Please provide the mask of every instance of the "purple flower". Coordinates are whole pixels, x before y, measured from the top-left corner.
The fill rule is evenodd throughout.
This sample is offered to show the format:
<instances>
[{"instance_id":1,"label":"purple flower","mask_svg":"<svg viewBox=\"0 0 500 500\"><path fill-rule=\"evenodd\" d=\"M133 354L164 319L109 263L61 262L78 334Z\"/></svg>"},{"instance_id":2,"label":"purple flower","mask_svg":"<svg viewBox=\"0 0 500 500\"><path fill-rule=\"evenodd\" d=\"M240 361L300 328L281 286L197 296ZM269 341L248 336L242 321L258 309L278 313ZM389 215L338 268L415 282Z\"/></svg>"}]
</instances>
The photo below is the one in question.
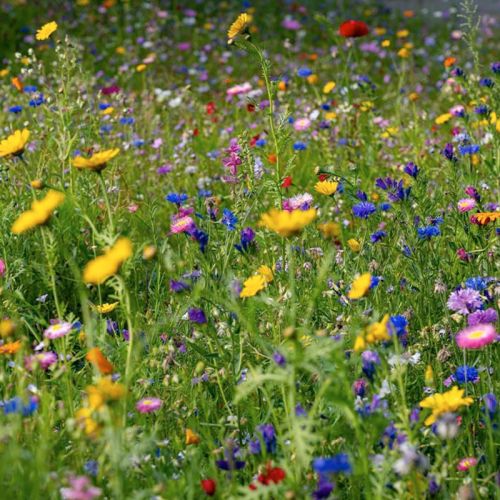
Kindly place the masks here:
<instances>
[{"instance_id":1,"label":"purple flower","mask_svg":"<svg viewBox=\"0 0 500 500\"><path fill-rule=\"evenodd\" d=\"M376 208L374 204L366 201L357 204L352 207L353 214L357 217L360 218L366 219L371 215L376 212Z\"/></svg>"},{"instance_id":2,"label":"purple flower","mask_svg":"<svg viewBox=\"0 0 500 500\"><path fill-rule=\"evenodd\" d=\"M450 310L457 312L464 315L473 312L481 307L482 301L479 292L475 290L468 288L453 291L448 300L447 305Z\"/></svg>"},{"instance_id":3,"label":"purple flower","mask_svg":"<svg viewBox=\"0 0 500 500\"><path fill-rule=\"evenodd\" d=\"M190 308L188 311L188 317L191 322L199 324L203 324L207 323L207 320L205 314L203 310L199 308Z\"/></svg>"},{"instance_id":4,"label":"purple flower","mask_svg":"<svg viewBox=\"0 0 500 500\"><path fill-rule=\"evenodd\" d=\"M320 474L343 473L351 474L352 467L349 461L348 455L344 453L340 453L333 456L324 458L318 458L313 461L313 467L314 471Z\"/></svg>"},{"instance_id":5,"label":"purple flower","mask_svg":"<svg viewBox=\"0 0 500 500\"><path fill-rule=\"evenodd\" d=\"M327 479L327 478L320 474L317 487L312 494L313 500L320 500L327 499L330 495L334 488L334 484Z\"/></svg>"},{"instance_id":6,"label":"purple flower","mask_svg":"<svg viewBox=\"0 0 500 500\"><path fill-rule=\"evenodd\" d=\"M147 397L140 400L136 403L136 409L141 413L150 413L156 411L161 408L162 404L162 400L158 398L152 397Z\"/></svg>"},{"instance_id":7,"label":"purple flower","mask_svg":"<svg viewBox=\"0 0 500 500\"><path fill-rule=\"evenodd\" d=\"M191 286L187 283L183 281L170 280L170 284L169 284L171 292L178 293L189 290Z\"/></svg>"},{"instance_id":8,"label":"purple flower","mask_svg":"<svg viewBox=\"0 0 500 500\"><path fill-rule=\"evenodd\" d=\"M276 351L277 352L274 352L272 357L274 361L278 366L282 367L286 365L286 360L284 356L280 353Z\"/></svg>"},{"instance_id":9,"label":"purple flower","mask_svg":"<svg viewBox=\"0 0 500 500\"><path fill-rule=\"evenodd\" d=\"M404 168L404 172L414 178L417 178L419 172L419 168L418 167L415 163L411 162L410 162L406 164Z\"/></svg>"},{"instance_id":10,"label":"purple flower","mask_svg":"<svg viewBox=\"0 0 500 500\"><path fill-rule=\"evenodd\" d=\"M492 323L496 323L498 319L498 315L496 310L492 308L489 308L485 310L478 310L468 315L467 320L469 326L474 326L479 324Z\"/></svg>"}]
</instances>

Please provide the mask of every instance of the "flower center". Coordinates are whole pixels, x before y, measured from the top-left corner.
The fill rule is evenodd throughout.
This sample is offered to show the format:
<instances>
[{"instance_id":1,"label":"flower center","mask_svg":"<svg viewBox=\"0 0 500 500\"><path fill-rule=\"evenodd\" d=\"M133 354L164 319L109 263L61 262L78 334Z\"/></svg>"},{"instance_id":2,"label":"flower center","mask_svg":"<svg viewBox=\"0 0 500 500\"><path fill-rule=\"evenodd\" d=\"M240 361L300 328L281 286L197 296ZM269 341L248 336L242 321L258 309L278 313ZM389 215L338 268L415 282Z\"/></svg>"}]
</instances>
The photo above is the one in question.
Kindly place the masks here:
<instances>
[{"instance_id":1,"label":"flower center","mask_svg":"<svg viewBox=\"0 0 500 500\"><path fill-rule=\"evenodd\" d=\"M485 332L477 330L479 331L477 331L473 332L468 335L468 338L473 340L482 338Z\"/></svg>"}]
</instances>

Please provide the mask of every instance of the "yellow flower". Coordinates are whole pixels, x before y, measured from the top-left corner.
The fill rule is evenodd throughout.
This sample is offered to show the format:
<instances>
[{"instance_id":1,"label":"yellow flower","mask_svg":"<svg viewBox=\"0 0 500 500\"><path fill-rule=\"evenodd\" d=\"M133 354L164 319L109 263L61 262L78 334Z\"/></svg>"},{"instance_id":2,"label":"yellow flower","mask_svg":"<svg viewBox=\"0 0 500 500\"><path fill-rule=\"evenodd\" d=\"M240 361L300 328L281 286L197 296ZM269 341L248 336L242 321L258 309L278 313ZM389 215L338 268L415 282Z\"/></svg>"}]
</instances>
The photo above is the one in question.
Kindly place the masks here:
<instances>
[{"instance_id":1,"label":"yellow flower","mask_svg":"<svg viewBox=\"0 0 500 500\"><path fill-rule=\"evenodd\" d=\"M407 47L404 47L400 49L397 54L402 58L407 58L409 57L411 52Z\"/></svg>"},{"instance_id":2,"label":"yellow flower","mask_svg":"<svg viewBox=\"0 0 500 500\"><path fill-rule=\"evenodd\" d=\"M92 416L93 412L93 408L81 408L76 412L75 417L77 422L84 430L87 435L92 438L96 438L99 434L100 429L100 425L94 420Z\"/></svg>"},{"instance_id":3,"label":"yellow flower","mask_svg":"<svg viewBox=\"0 0 500 500\"><path fill-rule=\"evenodd\" d=\"M324 195L328 195L328 196L333 194L337 191L338 183L338 182L329 181L325 180L326 181L320 181L315 184L315 191L319 193Z\"/></svg>"},{"instance_id":4,"label":"yellow flower","mask_svg":"<svg viewBox=\"0 0 500 500\"><path fill-rule=\"evenodd\" d=\"M330 81L326 83L323 88L323 93L327 94L334 90L336 86L336 84L334 81Z\"/></svg>"},{"instance_id":5,"label":"yellow flower","mask_svg":"<svg viewBox=\"0 0 500 500\"><path fill-rule=\"evenodd\" d=\"M329 112L325 113L325 119L329 121L333 121L337 117L337 113L333 112Z\"/></svg>"},{"instance_id":6,"label":"yellow flower","mask_svg":"<svg viewBox=\"0 0 500 500\"><path fill-rule=\"evenodd\" d=\"M39 190L43 188L44 186L44 184L42 180L40 179L36 179L32 181L31 180L30 184L33 189Z\"/></svg>"},{"instance_id":7,"label":"yellow flower","mask_svg":"<svg viewBox=\"0 0 500 500\"><path fill-rule=\"evenodd\" d=\"M399 38L404 38L408 37L409 33L410 32L406 29L402 30L397 31L396 36Z\"/></svg>"},{"instance_id":8,"label":"yellow flower","mask_svg":"<svg viewBox=\"0 0 500 500\"><path fill-rule=\"evenodd\" d=\"M364 273L353 281L351 288L347 296L351 299L358 299L364 297L368 292L370 287L371 281L371 273Z\"/></svg>"},{"instance_id":9,"label":"yellow flower","mask_svg":"<svg viewBox=\"0 0 500 500\"><path fill-rule=\"evenodd\" d=\"M427 365L425 372L424 379L425 383L428 385L432 385L433 383L434 378L433 375L433 370L431 365Z\"/></svg>"},{"instance_id":10,"label":"yellow flower","mask_svg":"<svg viewBox=\"0 0 500 500\"><path fill-rule=\"evenodd\" d=\"M375 322L369 325L366 329L365 336L366 342L370 344L375 343L379 341L383 341L390 340L389 331L388 333L387 325L389 320L389 316L387 313L380 322Z\"/></svg>"},{"instance_id":11,"label":"yellow flower","mask_svg":"<svg viewBox=\"0 0 500 500\"><path fill-rule=\"evenodd\" d=\"M385 48L389 47L391 45L391 41L389 40L384 40L381 42L381 46Z\"/></svg>"},{"instance_id":12,"label":"yellow flower","mask_svg":"<svg viewBox=\"0 0 500 500\"><path fill-rule=\"evenodd\" d=\"M136 71L138 72L142 72L146 70L147 66L146 64L140 64L136 66Z\"/></svg>"},{"instance_id":13,"label":"yellow flower","mask_svg":"<svg viewBox=\"0 0 500 500\"><path fill-rule=\"evenodd\" d=\"M80 169L89 169L98 172L102 171L106 166L107 162L114 158L118 154L120 150L117 148L98 152L93 154L90 158L85 158L82 156L76 156L73 160L73 166Z\"/></svg>"},{"instance_id":14,"label":"yellow flower","mask_svg":"<svg viewBox=\"0 0 500 500\"><path fill-rule=\"evenodd\" d=\"M374 30L374 31L377 36L381 36L385 34L387 32L386 28L380 27L376 27Z\"/></svg>"},{"instance_id":15,"label":"yellow flower","mask_svg":"<svg viewBox=\"0 0 500 500\"><path fill-rule=\"evenodd\" d=\"M144 248L142 257L143 257L144 260L150 260L154 258L157 252L157 248L153 245L149 245Z\"/></svg>"},{"instance_id":16,"label":"yellow flower","mask_svg":"<svg viewBox=\"0 0 500 500\"><path fill-rule=\"evenodd\" d=\"M199 444L201 440L199 436L193 431L191 429L187 428L185 432L185 441L186 445Z\"/></svg>"},{"instance_id":17,"label":"yellow flower","mask_svg":"<svg viewBox=\"0 0 500 500\"><path fill-rule=\"evenodd\" d=\"M9 68L5 68L1 70L0 71L0 77L4 77L8 75L10 71Z\"/></svg>"},{"instance_id":18,"label":"yellow flower","mask_svg":"<svg viewBox=\"0 0 500 500\"><path fill-rule=\"evenodd\" d=\"M237 37L242 34L248 34L248 29L252 19L250 15L246 13L241 13L238 17L231 25L227 33L228 40L228 44L232 44Z\"/></svg>"},{"instance_id":19,"label":"yellow flower","mask_svg":"<svg viewBox=\"0 0 500 500\"><path fill-rule=\"evenodd\" d=\"M83 279L85 283L98 285L103 283L110 277L116 274L122 265L132 254L132 242L127 238L120 238L115 244L115 245L106 251L104 255L99 256L88 263L85 267L83 274Z\"/></svg>"},{"instance_id":20,"label":"yellow flower","mask_svg":"<svg viewBox=\"0 0 500 500\"><path fill-rule=\"evenodd\" d=\"M274 277L272 269L269 266L265 265L261 265L257 270L258 275L262 276L266 282L267 283L268 283L272 282Z\"/></svg>"},{"instance_id":21,"label":"yellow flower","mask_svg":"<svg viewBox=\"0 0 500 500\"><path fill-rule=\"evenodd\" d=\"M419 403L422 408L427 408L432 410L432 414L423 422L428 426L433 424L441 414L453 412L464 406L468 406L473 403L473 399L469 397L463 397L464 389L460 389L455 385L451 390L444 393L438 393L426 398Z\"/></svg>"},{"instance_id":22,"label":"yellow flower","mask_svg":"<svg viewBox=\"0 0 500 500\"><path fill-rule=\"evenodd\" d=\"M14 322L10 319L8 318L4 318L6 319L0 320L0 337L5 338L11 336L14 332L16 328L16 326Z\"/></svg>"},{"instance_id":23,"label":"yellow flower","mask_svg":"<svg viewBox=\"0 0 500 500\"><path fill-rule=\"evenodd\" d=\"M57 30L58 26L56 22L52 21L42 26L36 33L36 39L40 41L48 39L52 33L53 33Z\"/></svg>"},{"instance_id":24,"label":"yellow flower","mask_svg":"<svg viewBox=\"0 0 500 500\"><path fill-rule=\"evenodd\" d=\"M308 83L313 85L317 83L318 81L318 76L315 74L311 74L313 75L309 75L306 79Z\"/></svg>"},{"instance_id":25,"label":"yellow flower","mask_svg":"<svg viewBox=\"0 0 500 500\"><path fill-rule=\"evenodd\" d=\"M341 233L341 225L335 222L325 222L327 223L320 224L319 223L318 228L321 232L324 238L336 238L340 237Z\"/></svg>"},{"instance_id":26,"label":"yellow flower","mask_svg":"<svg viewBox=\"0 0 500 500\"><path fill-rule=\"evenodd\" d=\"M356 252L356 253L360 251L361 247L361 244L355 239L350 238L347 242L348 245L351 250L351 251Z\"/></svg>"},{"instance_id":27,"label":"yellow flower","mask_svg":"<svg viewBox=\"0 0 500 500\"><path fill-rule=\"evenodd\" d=\"M30 134L29 130L25 128L21 131L22 130L17 130L12 134L8 137L0 142L0 157L18 156L23 154L25 146L29 138Z\"/></svg>"},{"instance_id":28,"label":"yellow flower","mask_svg":"<svg viewBox=\"0 0 500 500\"><path fill-rule=\"evenodd\" d=\"M435 123L438 125L444 124L445 123L449 121L452 117L453 116L449 113L446 113L439 116L435 119Z\"/></svg>"},{"instance_id":29,"label":"yellow flower","mask_svg":"<svg viewBox=\"0 0 500 500\"><path fill-rule=\"evenodd\" d=\"M259 224L275 232L284 237L288 237L300 233L302 229L314 220L316 216L316 210L314 208L303 211L299 210L287 211L283 210L271 209L268 213L262 214Z\"/></svg>"},{"instance_id":30,"label":"yellow flower","mask_svg":"<svg viewBox=\"0 0 500 500\"><path fill-rule=\"evenodd\" d=\"M115 302L113 303L105 303L101 305L96 305L95 308L100 314L106 314L111 312L115 310L119 303L120 302Z\"/></svg>"},{"instance_id":31,"label":"yellow flower","mask_svg":"<svg viewBox=\"0 0 500 500\"><path fill-rule=\"evenodd\" d=\"M245 281L243 285L243 289L240 293L240 298L246 298L255 296L259 291L263 290L266 286L266 280L262 275L258 274L249 278Z\"/></svg>"},{"instance_id":32,"label":"yellow flower","mask_svg":"<svg viewBox=\"0 0 500 500\"><path fill-rule=\"evenodd\" d=\"M121 399L126 393L126 387L122 384L113 382L110 377L104 377L99 379L96 385L87 386L86 390L90 408L96 410L100 408L109 401L115 401Z\"/></svg>"},{"instance_id":33,"label":"yellow flower","mask_svg":"<svg viewBox=\"0 0 500 500\"><path fill-rule=\"evenodd\" d=\"M31 209L24 212L18 217L12 226L11 231L15 234L20 234L42 224L47 222L56 208L61 205L65 198L65 194L51 189L43 199L34 201L31 206Z\"/></svg>"}]
</instances>

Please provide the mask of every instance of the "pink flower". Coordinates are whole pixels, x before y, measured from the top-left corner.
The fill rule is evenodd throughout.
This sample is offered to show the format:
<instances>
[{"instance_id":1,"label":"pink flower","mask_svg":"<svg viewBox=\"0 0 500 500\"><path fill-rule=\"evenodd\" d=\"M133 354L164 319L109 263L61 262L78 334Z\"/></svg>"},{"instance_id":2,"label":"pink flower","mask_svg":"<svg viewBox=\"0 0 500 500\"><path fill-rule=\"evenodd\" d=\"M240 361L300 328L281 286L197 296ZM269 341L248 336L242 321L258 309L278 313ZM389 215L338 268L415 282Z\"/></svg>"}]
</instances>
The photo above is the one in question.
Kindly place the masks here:
<instances>
[{"instance_id":1,"label":"pink flower","mask_svg":"<svg viewBox=\"0 0 500 500\"><path fill-rule=\"evenodd\" d=\"M244 84L234 86L228 89L227 89L226 93L228 96L232 96L241 94L245 94L251 91L252 87L250 83L249 82L245 82Z\"/></svg>"},{"instance_id":2,"label":"pink flower","mask_svg":"<svg viewBox=\"0 0 500 500\"><path fill-rule=\"evenodd\" d=\"M494 327L490 324L480 324L468 327L459 332L456 337L456 341L458 346L463 349L479 349L494 342L497 338L497 334Z\"/></svg>"},{"instance_id":3,"label":"pink flower","mask_svg":"<svg viewBox=\"0 0 500 500\"><path fill-rule=\"evenodd\" d=\"M460 460L457 466L457 470L462 471L466 471L470 468L476 465L478 461L475 457L468 457Z\"/></svg>"},{"instance_id":4,"label":"pink flower","mask_svg":"<svg viewBox=\"0 0 500 500\"><path fill-rule=\"evenodd\" d=\"M462 213L467 212L473 210L476 206L476 200L472 198L465 198L460 200L457 204L458 210Z\"/></svg>"},{"instance_id":5,"label":"pink flower","mask_svg":"<svg viewBox=\"0 0 500 500\"><path fill-rule=\"evenodd\" d=\"M73 329L73 324L66 322L60 322L52 325L45 330L44 333L45 338L54 339L62 337L66 335Z\"/></svg>"},{"instance_id":6,"label":"pink flower","mask_svg":"<svg viewBox=\"0 0 500 500\"><path fill-rule=\"evenodd\" d=\"M177 218L172 221L171 228L171 233L176 234L189 231L194 228L195 224L192 218L188 216Z\"/></svg>"},{"instance_id":7,"label":"pink flower","mask_svg":"<svg viewBox=\"0 0 500 500\"><path fill-rule=\"evenodd\" d=\"M139 206L137 204L133 203L128 206L128 210L130 213L134 213L138 210Z\"/></svg>"},{"instance_id":8,"label":"pink flower","mask_svg":"<svg viewBox=\"0 0 500 500\"><path fill-rule=\"evenodd\" d=\"M6 268L5 262L1 259L0 260L0 277L1 277L5 274Z\"/></svg>"},{"instance_id":9,"label":"pink flower","mask_svg":"<svg viewBox=\"0 0 500 500\"><path fill-rule=\"evenodd\" d=\"M141 413L150 413L156 411L161 408L162 404L162 400L158 398L151 397L147 397L142 399L136 403L136 409Z\"/></svg>"},{"instance_id":10,"label":"pink flower","mask_svg":"<svg viewBox=\"0 0 500 500\"><path fill-rule=\"evenodd\" d=\"M311 121L307 118L300 118L295 121L293 126L296 131L303 131L307 130L310 126L311 125Z\"/></svg>"},{"instance_id":11,"label":"pink flower","mask_svg":"<svg viewBox=\"0 0 500 500\"><path fill-rule=\"evenodd\" d=\"M70 488L61 488L60 491L61 495L64 500L93 500L101 495L101 489L96 487L91 484L90 479L85 476L72 476L69 480L70 484Z\"/></svg>"},{"instance_id":12,"label":"pink flower","mask_svg":"<svg viewBox=\"0 0 500 500\"><path fill-rule=\"evenodd\" d=\"M58 358L57 353L50 351L48 352L43 352L32 355L26 357L24 361L25 367L28 371L32 371L35 367L37 363L43 370L47 370L51 365L57 362Z\"/></svg>"}]
</instances>

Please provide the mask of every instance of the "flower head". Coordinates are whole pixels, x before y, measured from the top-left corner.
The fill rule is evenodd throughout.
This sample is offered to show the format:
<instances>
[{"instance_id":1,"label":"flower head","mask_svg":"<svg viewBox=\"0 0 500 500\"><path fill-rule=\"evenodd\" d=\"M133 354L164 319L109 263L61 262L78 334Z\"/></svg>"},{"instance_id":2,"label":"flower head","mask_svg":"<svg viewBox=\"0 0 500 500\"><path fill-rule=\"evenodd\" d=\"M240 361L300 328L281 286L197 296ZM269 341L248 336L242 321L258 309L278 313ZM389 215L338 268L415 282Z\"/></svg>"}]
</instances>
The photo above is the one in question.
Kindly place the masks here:
<instances>
[{"instance_id":1,"label":"flower head","mask_svg":"<svg viewBox=\"0 0 500 500\"><path fill-rule=\"evenodd\" d=\"M460 460L457 466L457 470L460 471L466 471L478 464L478 460L474 457L468 457Z\"/></svg>"},{"instance_id":2,"label":"flower head","mask_svg":"<svg viewBox=\"0 0 500 500\"><path fill-rule=\"evenodd\" d=\"M300 233L302 229L315 219L316 215L316 210L314 208L306 210L294 210L290 212L285 210L282 211L273 209L261 216L260 225L269 229L284 237L288 237Z\"/></svg>"},{"instance_id":3,"label":"flower head","mask_svg":"<svg viewBox=\"0 0 500 500\"><path fill-rule=\"evenodd\" d=\"M98 285L104 283L107 279L116 274L122 265L132 254L132 242L127 238L120 238L111 248L106 251L104 255L99 256L88 263L85 267L83 274L83 279L85 283Z\"/></svg>"},{"instance_id":4,"label":"flower head","mask_svg":"<svg viewBox=\"0 0 500 500\"><path fill-rule=\"evenodd\" d=\"M240 298L244 298L251 297L255 296L259 291L263 290L266 286L266 280L262 275L258 274L247 279L243 284L243 289L240 293Z\"/></svg>"},{"instance_id":5,"label":"flower head","mask_svg":"<svg viewBox=\"0 0 500 500\"><path fill-rule=\"evenodd\" d=\"M44 337L48 339L54 339L62 337L68 334L73 328L72 324L68 322L60 322L54 324L47 328L44 332Z\"/></svg>"},{"instance_id":6,"label":"flower head","mask_svg":"<svg viewBox=\"0 0 500 500\"><path fill-rule=\"evenodd\" d=\"M0 142L0 157L20 156L24 151L25 146L29 138L30 134L29 130L25 128L26 129L21 130L17 130L12 134L5 139Z\"/></svg>"},{"instance_id":7,"label":"flower head","mask_svg":"<svg viewBox=\"0 0 500 500\"><path fill-rule=\"evenodd\" d=\"M141 413L150 413L156 411L160 409L162 405L162 400L158 398L151 397L147 397L140 400L136 403L136 409Z\"/></svg>"},{"instance_id":8,"label":"flower head","mask_svg":"<svg viewBox=\"0 0 500 500\"><path fill-rule=\"evenodd\" d=\"M431 409L432 413L425 421L425 425L429 426L435 422L440 415L456 411L463 406L468 406L473 403L473 399L469 397L463 397L464 389L459 389L458 387L454 386L451 390L444 393L438 393L426 398L420 402L420 407Z\"/></svg>"},{"instance_id":9,"label":"flower head","mask_svg":"<svg viewBox=\"0 0 500 500\"><path fill-rule=\"evenodd\" d=\"M248 34L248 29L252 19L250 15L246 13L241 13L237 18L231 25L227 33L228 40L228 44L232 44L239 35L244 34Z\"/></svg>"},{"instance_id":10,"label":"flower head","mask_svg":"<svg viewBox=\"0 0 500 500\"><path fill-rule=\"evenodd\" d=\"M103 354L98 347L94 347L88 351L85 357L90 363L92 363L101 374L105 375L113 373L114 369L113 365L109 361Z\"/></svg>"},{"instance_id":11,"label":"flower head","mask_svg":"<svg viewBox=\"0 0 500 500\"><path fill-rule=\"evenodd\" d=\"M328 195L328 196L333 194L337 191L338 183L338 182L329 181L325 180L326 181L321 181L316 183L315 186L315 191L319 193L324 195Z\"/></svg>"},{"instance_id":12,"label":"flower head","mask_svg":"<svg viewBox=\"0 0 500 500\"><path fill-rule=\"evenodd\" d=\"M20 234L40 225L45 224L50 218L57 207L62 204L65 198L64 194L58 191L50 190L44 198L40 200L36 200L31 204L31 209L24 212L18 217L12 226L11 231L15 234Z\"/></svg>"},{"instance_id":13,"label":"flower head","mask_svg":"<svg viewBox=\"0 0 500 500\"><path fill-rule=\"evenodd\" d=\"M87 158L80 155L76 156L73 160L73 166L79 169L88 169L93 171L100 172L106 167L107 163L116 156L121 151L117 148L94 153L91 157Z\"/></svg>"},{"instance_id":14,"label":"flower head","mask_svg":"<svg viewBox=\"0 0 500 500\"><path fill-rule=\"evenodd\" d=\"M371 283L372 278L370 273L364 273L353 281L350 291L348 293L348 297L352 299L358 299L363 297L367 294L369 289L370 289Z\"/></svg>"},{"instance_id":15,"label":"flower head","mask_svg":"<svg viewBox=\"0 0 500 500\"><path fill-rule=\"evenodd\" d=\"M468 314L480 308L482 304L482 301L479 292L470 288L455 290L450 296L447 302L447 305L449 309L462 314Z\"/></svg>"},{"instance_id":16,"label":"flower head","mask_svg":"<svg viewBox=\"0 0 500 500\"><path fill-rule=\"evenodd\" d=\"M489 324L479 324L465 328L457 334L455 339L458 346L463 349L479 349L494 342L497 338L497 334L493 325Z\"/></svg>"},{"instance_id":17,"label":"flower head","mask_svg":"<svg viewBox=\"0 0 500 500\"><path fill-rule=\"evenodd\" d=\"M47 39L57 30L58 26L56 22L52 21L43 25L36 33L36 40L42 41Z\"/></svg>"},{"instance_id":18,"label":"flower head","mask_svg":"<svg viewBox=\"0 0 500 500\"><path fill-rule=\"evenodd\" d=\"M363 37L369 33L369 29L367 25L363 21L349 20L342 23L339 28L339 33L341 37L348 38L352 38Z\"/></svg>"}]
</instances>

